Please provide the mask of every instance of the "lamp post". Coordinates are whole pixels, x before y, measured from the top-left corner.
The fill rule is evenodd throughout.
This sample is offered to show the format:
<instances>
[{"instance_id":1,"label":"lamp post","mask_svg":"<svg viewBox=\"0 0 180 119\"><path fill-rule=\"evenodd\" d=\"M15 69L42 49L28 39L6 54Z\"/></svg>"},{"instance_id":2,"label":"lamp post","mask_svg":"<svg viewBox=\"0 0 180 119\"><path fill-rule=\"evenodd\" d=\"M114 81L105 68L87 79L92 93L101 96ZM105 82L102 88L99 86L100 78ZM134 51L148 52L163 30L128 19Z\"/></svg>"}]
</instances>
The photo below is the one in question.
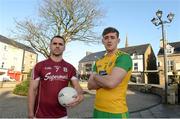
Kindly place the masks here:
<instances>
[{"instance_id":1,"label":"lamp post","mask_svg":"<svg viewBox=\"0 0 180 119\"><path fill-rule=\"evenodd\" d=\"M163 46L164 54L164 70L165 84L165 103L167 103L167 93L168 89L167 91L168 86L167 84L168 80L167 67L167 56L166 52L167 54L166 49L165 37L164 30L164 24L169 23L171 23L174 17L174 14L170 12L167 16L168 20L169 21L162 20L162 16L163 12L159 10L156 12L156 16L158 17L152 19L151 22L156 26L157 26L161 25L162 33Z\"/></svg>"}]
</instances>

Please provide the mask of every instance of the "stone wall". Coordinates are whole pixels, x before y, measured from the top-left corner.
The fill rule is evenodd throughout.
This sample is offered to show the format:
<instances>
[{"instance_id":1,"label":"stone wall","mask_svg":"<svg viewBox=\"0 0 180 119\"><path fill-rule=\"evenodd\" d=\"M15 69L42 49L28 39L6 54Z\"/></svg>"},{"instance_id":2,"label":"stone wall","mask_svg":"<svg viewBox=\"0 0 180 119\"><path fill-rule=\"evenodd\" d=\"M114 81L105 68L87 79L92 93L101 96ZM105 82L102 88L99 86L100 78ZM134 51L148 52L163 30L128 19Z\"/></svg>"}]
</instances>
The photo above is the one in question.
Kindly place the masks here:
<instances>
[{"instance_id":1,"label":"stone wall","mask_svg":"<svg viewBox=\"0 0 180 119\"><path fill-rule=\"evenodd\" d=\"M14 81L10 82L8 82L0 81L0 88L14 88L19 82Z\"/></svg>"},{"instance_id":2,"label":"stone wall","mask_svg":"<svg viewBox=\"0 0 180 119\"><path fill-rule=\"evenodd\" d=\"M150 93L158 95L162 97L162 102L164 98L163 99L164 95L163 88L162 87L158 85L148 84L141 84L129 83L128 88L131 90L135 90L146 93Z\"/></svg>"}]
</instances>

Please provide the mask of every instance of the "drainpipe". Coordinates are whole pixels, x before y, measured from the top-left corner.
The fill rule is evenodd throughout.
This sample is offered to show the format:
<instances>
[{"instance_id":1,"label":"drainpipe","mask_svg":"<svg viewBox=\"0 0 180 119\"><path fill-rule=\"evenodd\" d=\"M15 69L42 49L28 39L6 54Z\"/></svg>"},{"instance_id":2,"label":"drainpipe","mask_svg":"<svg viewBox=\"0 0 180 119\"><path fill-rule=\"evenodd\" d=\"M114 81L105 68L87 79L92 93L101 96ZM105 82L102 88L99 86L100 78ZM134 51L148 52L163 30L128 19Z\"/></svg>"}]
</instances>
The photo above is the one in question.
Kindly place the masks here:
<instances>
[{"instance_id":1,"label":"drainpipe","mask_svg":"<svg viewBox=\"0 0 180 119\"><path fill-rule=\"evenodd\" d=\"M145 57L143 53L143 75L144 83L146 84L145 74L144 69L145 71ZM148 85L148 82L147 83Z\"/></svg>"},{"instance_id":2,"label":"drainpipe","mask_svg":"<svg viewBox=\"0 0 180 119\"><path fill-rule=\"evenodd\" d=\"M22 64L21 71L22 77L21 81L23 81L23 76L24 66L25 54L25 50L23 48L23 53Z\"/></svg>"}]
</instances>

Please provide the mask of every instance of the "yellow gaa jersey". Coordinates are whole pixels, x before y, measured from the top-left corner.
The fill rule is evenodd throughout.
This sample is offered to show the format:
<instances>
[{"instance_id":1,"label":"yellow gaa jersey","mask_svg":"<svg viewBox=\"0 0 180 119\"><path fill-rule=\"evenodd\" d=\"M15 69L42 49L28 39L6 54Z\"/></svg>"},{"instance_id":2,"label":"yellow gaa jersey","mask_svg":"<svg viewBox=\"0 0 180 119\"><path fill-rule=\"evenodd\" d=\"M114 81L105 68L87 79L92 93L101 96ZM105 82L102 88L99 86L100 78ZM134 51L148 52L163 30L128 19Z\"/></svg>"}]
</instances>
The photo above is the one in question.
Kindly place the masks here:
<instances>
[{"instance_id":1,"label":"yellow gaa jersey","mask_svg":"<svg viewBox=\"0 0 180 119\"><path fill-rule=\"evenodd\" d=\"M118 86L112 89L105 88L101 88L96 90L95 107L98 110L106 112L115 113L121 113L128 112L128 110L126 100L126 95L128 84L128 82L131 76L132 66L132 61L131 56L121 51L117 50L113 55L109 56L105 54L103 57L97 60L94 67L94 71L95 71L100 75L107 75L111 73L113 68L116 67L122 68L123 69L127 71L127 74L122 81ZM121 75L120 73L119 75Z\"/></svg>"}]
</instances>

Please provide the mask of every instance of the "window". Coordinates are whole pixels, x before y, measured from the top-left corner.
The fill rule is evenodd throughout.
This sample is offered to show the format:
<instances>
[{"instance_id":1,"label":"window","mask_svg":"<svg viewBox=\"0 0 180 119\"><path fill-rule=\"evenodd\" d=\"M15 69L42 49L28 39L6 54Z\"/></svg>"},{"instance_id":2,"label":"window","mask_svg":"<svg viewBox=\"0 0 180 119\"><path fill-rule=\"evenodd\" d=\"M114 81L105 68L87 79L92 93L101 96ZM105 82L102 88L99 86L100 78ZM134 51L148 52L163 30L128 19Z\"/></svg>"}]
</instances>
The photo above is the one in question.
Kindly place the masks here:
<instances>
[{"instance_id":1,"label":"window","mask_svg":"<svg viewBox=\"0 0 180 119\"><path fill-rule=\"evenodd\" d=\"M158 67L162 66L161 65L161 62L158 62Z\"/></svg>"},{"instance_id":2,"label":"window","mask_svg":"<svg viewBox=\"0 0 180 119\"><path fill-rule=\"evenodd\" d=\"M172 47L172 46L168 44L167 47L166 45L167 51L166 50L167 54L171 54L174 53L174 47Z\"/></svg>"},{"instance_id":3,"label":"window","mask_svg":"<svg viewBox=\"0 0 180 119\"><path fill-rule=\"evenodd\" d=\"M168 62L168 71L172 71L173 69L174 61L170 60Z\"/></svg>"},{"instance_id":4,"label":"window","mask_svg":"<svg viewBox=\"0 0 180 119\"><path fill-rule=\"evenodd\" d=\"M169 48L168 50L167 48L167 53L170 54L172 54L174 50L173 48Z\"/></svg>"},{"instance_id":5,"label":"window","mask_svg":"<svg viewBox=\"0 0 180 119\"><path fill-rule=\"evenodd\" d=\"M136 53L133 53L134 59L138 59L138 53L134 52Z\"/></svg>"},{"instance_id":6,"label":"window","mask_svg":"<svg viewBox=\"0 0 180 119\"><path fill-rule=\"evenodd\" d=\"M134 71L138 71L138 63L134 63Z\"/></svg>"},{"instance_id":7,"label":"window","mask_svg":"<svg viewBox=\"0 0 180 119\"><path fill-rule=\"evenodd\" d=\"M86 72L92 71L92 64L87 64L85 65L86 69L85 68Z\"/></svg>"},{"instance_id":8,"label":"window","mask_svg":"<svg viewBox=\"0 0 180 119\"><path fill-rule=\"evenodd\" d=\"M4 62L2 62L1 68L5 67L4 66Z\"/></svg>"},{"instance_id":9,"label":"window","mask_svg":"<svg viewBox=\"0 0 180 119\"><path fill-rule=\"evenodd\" d=\"M5 44L4 49L4 51L7 51L7 46Z\"/></svg>"}]
</instances>

